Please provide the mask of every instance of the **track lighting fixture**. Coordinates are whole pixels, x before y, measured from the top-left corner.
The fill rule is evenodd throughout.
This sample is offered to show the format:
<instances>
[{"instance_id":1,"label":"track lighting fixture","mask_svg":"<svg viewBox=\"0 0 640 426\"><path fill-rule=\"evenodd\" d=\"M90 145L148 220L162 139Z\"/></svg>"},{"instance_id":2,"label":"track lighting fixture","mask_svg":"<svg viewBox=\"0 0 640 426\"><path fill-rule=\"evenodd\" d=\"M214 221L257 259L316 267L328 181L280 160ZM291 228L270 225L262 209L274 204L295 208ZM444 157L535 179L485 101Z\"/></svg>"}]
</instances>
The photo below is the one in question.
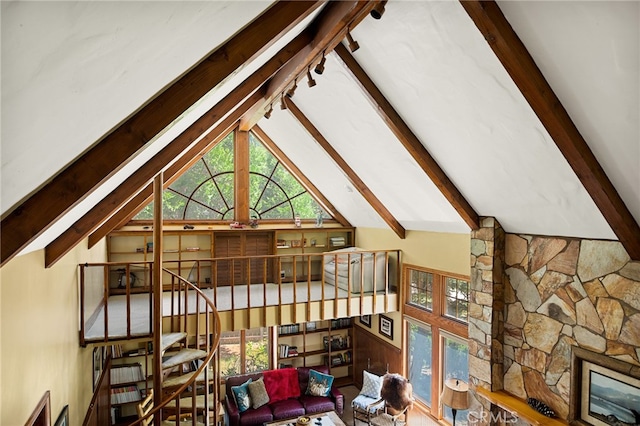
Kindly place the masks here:
<instances>
[{"instance_id":1,"label":"track lighting fixture","mask_svg":"<svg viewBox=\"0 0 640 426\"><path fill-rule=\"evenodd\" d=\"M309 66L307 71L308 85L309 88L313 87L316 85L316 81L313 78L310 71L310 66Z\"/></svg>"},{"instance_id":2,"label":"track lighting fixture","mask_svg":"<svg viewBox=\"0 0 640 426\"><path fill-rule=\"evenodd\" d=\"M385 11L385 5L387 2L387 0L384 0L379 3L371 10L370 14L373 18L377 20L381 19L381 18Z\"/></svg>"},{"instance_id":3,"label":"track lighting fixture","mask_svg":"<svg viewBox=\"0 0 640 426\"><path fill-rule=\"evenodd\" d=\"M285 101L285 99L284 94L281 94L280 106L281 110L286 110L287 108Z\"/></svg>"},{"instance_id":4,"label":"track lighting fixture","mask_svg":"<svg viewBox=\"0 0 640 426\"><path fill-rule=\"evenodd\" d=\"M323 51L322 56L322 57L319 63L316 65L315 70L316 74L317 74L321 75L324 71L324 66L326 58L325 59L325 54Z\"/></svg>"},{"instance_id":5,"label":"track lighting fixture","mask_svg":"<svg viewBox=\"0 0 640 426\"><path fill-rule=\"evenodd\" d=\"M347 38L349 47L352 53L353 53L359 49L359 44L354 40L349 31L348 30L346 36Z\"/></svg>"},{"instance_id":6,"label":"track lighting fixture","mask_svg":"<svg viewBox=\"0 0 640 426\"><path fill-rule=\"evenodd\" d=\"M272 103L271 103L268 110L265 112L264 117L268 119L269 119L273 111L273 107Z\"/></svg>"},{"instance_id":7,"label":"track lighting fixture","mask_svg":"<svg viewBox=\"0 0 640 426\"><path fill-rule=\"evenodd\" d=\"M294 78L294 83L292 87L287 91L287 96L291 98L294 94L296 89L297 89L297 76L295 80Z\"/></svg>"}]
</instances>

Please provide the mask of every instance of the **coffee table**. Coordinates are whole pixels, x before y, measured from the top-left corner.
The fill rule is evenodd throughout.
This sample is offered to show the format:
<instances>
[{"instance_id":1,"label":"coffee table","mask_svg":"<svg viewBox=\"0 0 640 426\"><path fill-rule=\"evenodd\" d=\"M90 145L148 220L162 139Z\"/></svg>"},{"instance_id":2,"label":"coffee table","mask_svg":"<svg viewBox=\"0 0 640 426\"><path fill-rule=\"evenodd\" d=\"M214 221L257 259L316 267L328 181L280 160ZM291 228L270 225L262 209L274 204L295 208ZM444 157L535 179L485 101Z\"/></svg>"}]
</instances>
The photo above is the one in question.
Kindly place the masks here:
<instances>
[{"instance_id":1,"label":"coffee table","mask_svg":"<svg viewBox=\"0 0 640 426\"><path fill-rule=\"evenodd\" d=\"M312 419L308 426L315 426L319 425L324 426L346 426L345 424L339 417L335 411L330 411L328 412L311 414L306 416ZM297 416L296 418L280 420L272 422L264 423L264 426L297 426ZM317 423L315 419L320 419L322 423Z\"/></svg>"}]
</instances>

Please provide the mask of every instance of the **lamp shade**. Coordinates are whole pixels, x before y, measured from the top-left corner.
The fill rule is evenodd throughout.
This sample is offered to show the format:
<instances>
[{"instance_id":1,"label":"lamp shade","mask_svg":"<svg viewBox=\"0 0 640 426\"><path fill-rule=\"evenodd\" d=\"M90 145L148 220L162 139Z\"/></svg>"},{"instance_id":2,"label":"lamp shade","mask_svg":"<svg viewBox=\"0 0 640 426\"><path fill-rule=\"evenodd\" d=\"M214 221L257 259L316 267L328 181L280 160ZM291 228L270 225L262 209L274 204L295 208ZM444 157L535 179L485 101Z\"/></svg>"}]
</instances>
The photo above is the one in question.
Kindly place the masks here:
<instances>
[{"instance_id":1,"label":"lamp shade","mask_svg":"<svg viewBox=\"0 0 640 426\"><path fill-rule=\"evenodd\" d=\"M447 379L441 397L441 403L453 409L462 410L469 408L468 395L468 385L467 383L457 379Z\"/></svg>"}]
</instances>

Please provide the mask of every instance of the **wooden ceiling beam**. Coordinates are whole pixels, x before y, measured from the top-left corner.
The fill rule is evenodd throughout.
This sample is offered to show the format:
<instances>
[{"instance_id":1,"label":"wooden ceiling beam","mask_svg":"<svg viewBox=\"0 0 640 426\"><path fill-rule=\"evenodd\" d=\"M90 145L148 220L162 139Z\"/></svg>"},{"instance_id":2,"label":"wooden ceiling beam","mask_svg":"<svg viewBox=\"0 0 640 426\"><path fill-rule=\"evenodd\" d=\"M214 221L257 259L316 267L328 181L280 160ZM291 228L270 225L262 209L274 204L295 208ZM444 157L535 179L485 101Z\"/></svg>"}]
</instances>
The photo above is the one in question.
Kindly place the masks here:
<instances>
[{"instance_id":1,"label":"wooden ceiling beam","mask_svg":"<svg viewBox=\"0 0 640 426\"><path fill-rule=\"evenodd\" d=\"M6 263L118 170L161 131L212 89L229 77L240 67L247 64L320 6L324 2L316 1L275 2L270 8L157 95L48 182L3 217L0 226L2 237L0 256L0 267Z\"/></svg>"},{"instance_id":2,"label":"wooden ceiling beam","mask_svg":"<svg viewBox=\"0 0 640 426\"><path fill-rule=\"evenodd\" d=\"M366 96L379 115L413 158L472 230L478 229L480 225L479 216L442 169L429 153L422 143L386 98L344 45L341 43L336 46L334 50L344 65Z\"/></svg>"},{"instance_id":3,"label":"wooden ceiling beam","mask_svg":"<svg viewBox=\"0 0 640 426\"><path fill-rule=\"evenodd\" d=\"M327 153L344 173L352 184L397 235L404 240L406 232L404 228L373 193L348 164L339 154L290 98L284 97L287 108L306 130Z\"/></svg>"},{"instance_id":4,"label":"wooden ceiling beam","mask_svg":"<svg viewBox=\"0 0 640 426\"><path fill-rule=\"evenodd\" d=\"M230 132L237 125L240 118L255 101L264 95L264 87L262 87L248 98L221 122L217 125L169 166L164 173L165 180L163 184L165 188L172 184L182 173L190 167ZM153 196L151 185L146 185L141 192L125 204L111 217L89 235L89 248L93 246L110 232L124 225L135 214L152 200Z\"/></svg>"},{"instance_id":5,"label":"wooden ceiling beam","mask_svg":"<svg viewBox=\"0 0 640 426\"><path fill-rule=\"evenodd\" d=\"M492 49L554 141L630 256L633 260L640 260L640 227L620 196L581 134L524 45L510 25L495 1L464 0L459 2L474 22Z\"/></svg>"},{"instance_id":6,"label":"wooden ceiling beam","mask_svg":"<svg viewBox=\"0 0 640 426\"><path fill-rule=\"evenodd\" d=\"M276 102L278 97L286 88L291 86L296 78L304 74L308 68L320 60L323 52L327 54L345 37L348 30L356 27L380 1L330 1L314 21L306 30L312 39L309 45L275 75L270 81L266 97L259 103L253 106L241 120L240 130L245 131L250 130L264 115L269 106Z\"/></svg>"},{"instance_id":7,"label":"wooden ceiling beam","mask_svg":"<svg viewBox=\"0 0 640 426\"><path fill-rule=\"evenodd\" d=\"M326 210L344 227L353 227L348 221L322 193L302 172L284 153L262 129L256 125L251 130L265 145L278 160L284 165L318 203Z\"/></svg>"}]
</instances>

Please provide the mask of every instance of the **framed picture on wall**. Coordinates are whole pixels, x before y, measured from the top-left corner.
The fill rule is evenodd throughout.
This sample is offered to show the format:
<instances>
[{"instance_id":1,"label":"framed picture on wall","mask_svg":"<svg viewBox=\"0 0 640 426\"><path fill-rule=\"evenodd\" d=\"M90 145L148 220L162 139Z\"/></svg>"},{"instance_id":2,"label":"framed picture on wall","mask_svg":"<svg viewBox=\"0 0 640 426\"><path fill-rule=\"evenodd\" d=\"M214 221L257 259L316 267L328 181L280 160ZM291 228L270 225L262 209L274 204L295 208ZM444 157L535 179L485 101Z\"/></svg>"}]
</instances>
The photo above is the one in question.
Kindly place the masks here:
<instances>
[{"instance_id":1,"label":"framed picture on wall","mask_svg":"<svg viewBox=\"0 0 640 426\"><path fill-rule=\"evenodd\" d=\"M54 424L54 426L68 426L69 424L69 413L68 409L69 407L67 404L62 410L60 414Z\"/></svg>"},{"instance_id":2,"label":"framed picture on wall","mask_svg":"<svg viewBox=\"0 0 640 426\"><path fill-rule=\"evenodd\" d=\"M370 328L371 328L371 315L364 315L360 316L360 323Z\"/></svg>"},{"instance_id":3,"label":"framed picture on wall","mask_svg":"<svg viewBox=\"0 0 640 426\"><path fill-rule=\"evenodd\" d=\"M393 320L390 318L383 315L380 315L379 326L379 333L384 336L390 338L388 339L393 339Z\"/></svg>"},{"instance_id":4,"label":"framed picture on wall","mask_svg":"<svg viewBox=\"0 0 640 426\"><path fill-rule=\"evenodd\" d=\"M97 347L93 349L93 379L94 391L102 372L103 366L103 358L104 354L103 351L103 347Z\"/></svg>"}]
</instances>

